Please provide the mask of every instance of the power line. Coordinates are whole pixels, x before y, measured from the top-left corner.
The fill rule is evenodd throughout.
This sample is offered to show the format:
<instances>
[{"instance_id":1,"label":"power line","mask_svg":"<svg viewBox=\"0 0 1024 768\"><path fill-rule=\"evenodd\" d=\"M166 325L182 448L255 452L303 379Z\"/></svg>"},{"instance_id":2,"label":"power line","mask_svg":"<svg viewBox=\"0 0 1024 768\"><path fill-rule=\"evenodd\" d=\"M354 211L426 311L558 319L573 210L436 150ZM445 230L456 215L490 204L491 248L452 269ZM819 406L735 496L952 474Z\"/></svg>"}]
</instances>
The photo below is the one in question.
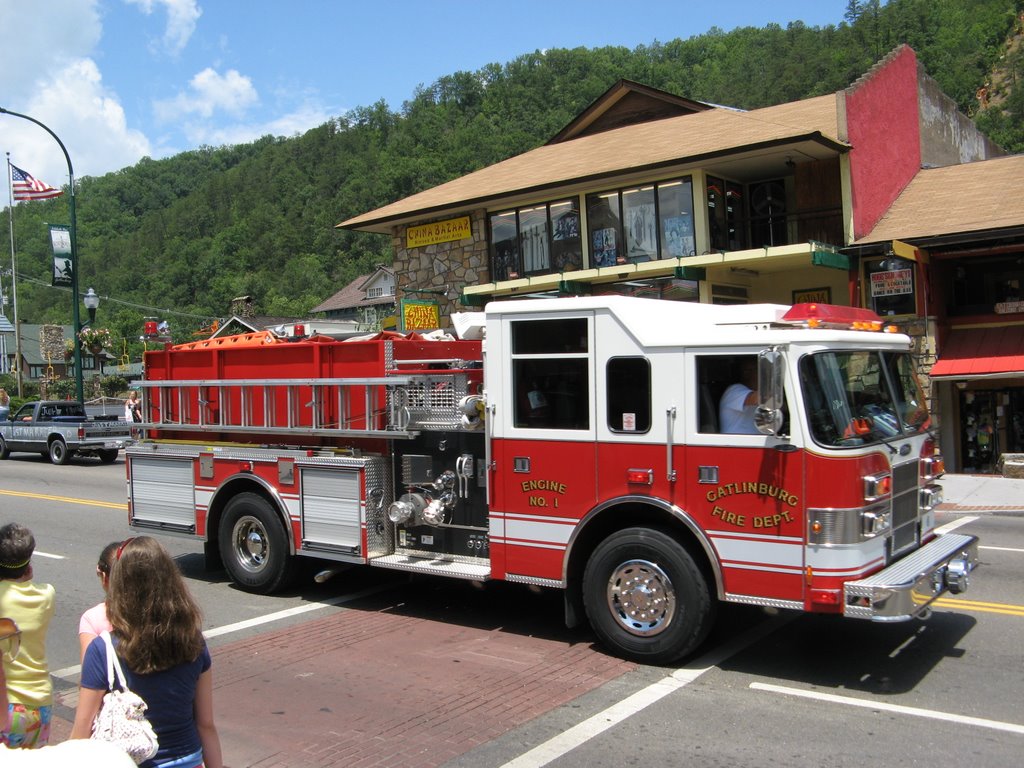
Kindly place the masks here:
<instances>
[{"instance_id":1,"label":"power line","mask_svg":"<svg viewBox=\"0 0 1024 768\"><path fill-rule=\"evenodd\" d=\"M111 297L108 295L101 295L100 298L104 300L112 303L121 305L150 312L156 315L172 315L196 319L207 322L215 318L211 315L201 315L163 308L149 306ZM17 279L46 287L54 287L64 291L70 292L70 289L64 286L53 286L48 282L32 277L19 274Z\"/></svg>"}]
</instances>

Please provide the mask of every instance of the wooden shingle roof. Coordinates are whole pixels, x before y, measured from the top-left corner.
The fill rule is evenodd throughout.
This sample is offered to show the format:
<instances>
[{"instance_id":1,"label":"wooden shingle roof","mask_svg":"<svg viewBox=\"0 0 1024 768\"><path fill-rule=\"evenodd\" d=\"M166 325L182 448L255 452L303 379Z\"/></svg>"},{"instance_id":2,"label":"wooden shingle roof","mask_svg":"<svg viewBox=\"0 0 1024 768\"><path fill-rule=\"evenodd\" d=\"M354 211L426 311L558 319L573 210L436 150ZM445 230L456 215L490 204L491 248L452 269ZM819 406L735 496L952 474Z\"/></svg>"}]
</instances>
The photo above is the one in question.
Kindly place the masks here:
<instances>
[{"instance_id":1,"label":"wooden shingle roof","mask_svg":"<svg viewBox=\"0 0 1024 768\"><path fill-rule=\"evenodd\" d=\"M342 222L338 227L386 232L392 223L415 220L459 208L466 209L513 195L537 193L547 189L635 172L648 171L754 149L802 141L819 143L833 152L849 149L839 138L838 97L834 94L747 112L722 107L632 125L543 146Z\"/></svg>"},{"instance_id":2,"label":"wooden shingle roof","mask_svg":"<svg viewBox=\"0 0 1024 768\"><path fill-rule=\"evenodd\" d=\"M876 243L894 239L900 240L958 234L1021 226L1024 222L1024 196L1021 192L1021 181L1024 177L1024 155L1014 155L987 160L919 171L868 235L858 239L857 244Z\"/></svg>"}]
</instances>

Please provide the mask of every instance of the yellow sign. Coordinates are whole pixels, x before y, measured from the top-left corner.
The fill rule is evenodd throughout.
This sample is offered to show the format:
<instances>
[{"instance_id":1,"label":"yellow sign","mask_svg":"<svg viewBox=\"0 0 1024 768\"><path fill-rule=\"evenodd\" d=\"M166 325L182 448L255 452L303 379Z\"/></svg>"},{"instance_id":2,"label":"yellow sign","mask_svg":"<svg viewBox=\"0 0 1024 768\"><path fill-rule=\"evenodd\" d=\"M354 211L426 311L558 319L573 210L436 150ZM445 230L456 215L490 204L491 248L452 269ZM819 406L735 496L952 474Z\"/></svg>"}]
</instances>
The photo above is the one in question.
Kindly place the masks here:
<instances>
[{"instance_id":1,"label":"yellow sign","mask_svg":"<svg viewBox=\"0 0 1024 768\"><path fill-rule=\"evenodd\" d=\"M436 301L420 301L402 299L401 304L401 312L404 331L434 330L440 327L440 318L439 307Z\"/></svg>"},{"instance_id":2,"label":"yellow sign","mask_svg":"<svg viewBox=\"0 0 1024 768\"><path fill-rule=\"evenodd\" d=\"M467 216L446 220L416 226L412 226L407 229L407 247L411 248L468 238L472 236L470 218Z\"/></svg>"}]
</instances>

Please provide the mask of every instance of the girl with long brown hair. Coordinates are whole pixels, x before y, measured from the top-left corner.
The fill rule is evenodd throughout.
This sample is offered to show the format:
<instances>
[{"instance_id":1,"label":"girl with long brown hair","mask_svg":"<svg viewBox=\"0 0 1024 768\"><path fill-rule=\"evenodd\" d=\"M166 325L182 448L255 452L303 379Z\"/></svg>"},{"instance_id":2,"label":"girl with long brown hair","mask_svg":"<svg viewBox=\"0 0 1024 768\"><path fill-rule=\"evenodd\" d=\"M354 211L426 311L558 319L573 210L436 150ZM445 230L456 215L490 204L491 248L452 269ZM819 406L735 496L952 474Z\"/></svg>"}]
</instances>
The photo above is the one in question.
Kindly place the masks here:
<instances>
[{"instance_id":1,"label":"girl with long brown hair","mask_svg":"<svg viewBox=\"0 0 1024 768\"><path fill-rule=\"evenodd\" d=\"M118 549L111 572L106 605L116 651L127 678L128 688L141 697L148 705L147 716L158 736L159 750L153 759L142 763L143 768L170 766L177 768L223 768L221 747L213 716L211 658L202 633L202 614L173 559L156 539L143 536L124 541ZM88 738L107 686L105 643L101 636L88 645L83 662L79 701L71 738Z\"/></svg>"}]
</instances>

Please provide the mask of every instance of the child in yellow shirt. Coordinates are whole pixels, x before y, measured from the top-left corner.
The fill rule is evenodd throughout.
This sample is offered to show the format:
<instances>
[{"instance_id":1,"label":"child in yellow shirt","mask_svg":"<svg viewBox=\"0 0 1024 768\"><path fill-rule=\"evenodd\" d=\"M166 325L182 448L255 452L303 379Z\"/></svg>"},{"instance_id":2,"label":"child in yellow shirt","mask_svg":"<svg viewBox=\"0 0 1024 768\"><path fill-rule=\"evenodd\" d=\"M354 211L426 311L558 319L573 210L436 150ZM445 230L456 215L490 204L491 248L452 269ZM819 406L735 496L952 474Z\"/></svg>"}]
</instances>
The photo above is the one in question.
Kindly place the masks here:
<instances>
[{"instance_id":1,"label":"child in yellow shirt","mask_svg":"<svg viewBox=\"0 0 1024 768\"><path fill-rule=\"evenodd\" d=\"M46 657L46 634L55 609L55 591L52 585L33 583L32 557L35 547L34 537L28 528L18 523L11 523L0 528L0 615L14 620L21 631L21 648L15 659L2 658L8 702L9 730L0 734L0 743L10 747L33 748L45 746L49 739L53 699L52 685Z\"/></svg>"}]
</instances>

